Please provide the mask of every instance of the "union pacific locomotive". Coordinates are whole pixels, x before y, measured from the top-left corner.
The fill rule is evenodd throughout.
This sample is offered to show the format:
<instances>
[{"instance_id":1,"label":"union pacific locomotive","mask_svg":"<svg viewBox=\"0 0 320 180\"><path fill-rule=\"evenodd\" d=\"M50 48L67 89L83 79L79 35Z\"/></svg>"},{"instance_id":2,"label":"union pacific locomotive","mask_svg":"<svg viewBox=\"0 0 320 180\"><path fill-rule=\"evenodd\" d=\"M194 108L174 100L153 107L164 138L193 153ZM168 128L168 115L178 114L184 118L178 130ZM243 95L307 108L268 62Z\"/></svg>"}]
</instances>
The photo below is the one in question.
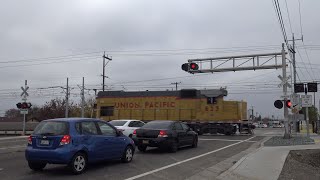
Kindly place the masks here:
<instances>
[{"instance_id":1,"label":"union pacific locomotive","mask_svg":"<svg viewBox=\"0 0 320 180\"><path fill-rule=\"evenodd\" d=\"M162 120L173 120L182 121L186 123L194 130L200 134L206 133L217 134L217 133L229 135L234 134L239 130L240 133L245 133L252 134L252 127L247 119L247 103L243 101L226 101L223 99L227 94L227 90L222 88L220 89L210 89L204 90L188 89L184 89L177 91L109 91L99 92L97 98L97 117L108 121L118 119L138 119L143 121Z\"/></svg>"}]
</instances>

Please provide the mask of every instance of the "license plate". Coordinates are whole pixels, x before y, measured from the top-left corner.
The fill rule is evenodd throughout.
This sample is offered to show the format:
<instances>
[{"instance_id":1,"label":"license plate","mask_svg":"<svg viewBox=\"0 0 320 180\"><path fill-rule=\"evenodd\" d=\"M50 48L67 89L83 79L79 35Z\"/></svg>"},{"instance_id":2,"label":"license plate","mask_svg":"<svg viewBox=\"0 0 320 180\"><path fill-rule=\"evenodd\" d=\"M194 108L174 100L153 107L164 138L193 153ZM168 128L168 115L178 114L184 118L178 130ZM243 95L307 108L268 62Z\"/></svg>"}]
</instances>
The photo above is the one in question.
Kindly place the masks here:
<instances>
[{"instance_id":1,"label":"license plate","mask_svg":"<svg viewBox=\"0 0 320 180\"><path fill-rule=\"evenodd\" d=\"M41 140L40 143L42 145L49 145L49 140Z\"/></svg>"},{"instance_id":2,"label":"license plate","mask_svg":"<svg viewBox=\"0 0 320 180\"><path fill-rule=\"evenodd\" d=\"M143 140L142 143L144 144L148 144L149 142L149 140Z\"/></svg>"}]
</instances>

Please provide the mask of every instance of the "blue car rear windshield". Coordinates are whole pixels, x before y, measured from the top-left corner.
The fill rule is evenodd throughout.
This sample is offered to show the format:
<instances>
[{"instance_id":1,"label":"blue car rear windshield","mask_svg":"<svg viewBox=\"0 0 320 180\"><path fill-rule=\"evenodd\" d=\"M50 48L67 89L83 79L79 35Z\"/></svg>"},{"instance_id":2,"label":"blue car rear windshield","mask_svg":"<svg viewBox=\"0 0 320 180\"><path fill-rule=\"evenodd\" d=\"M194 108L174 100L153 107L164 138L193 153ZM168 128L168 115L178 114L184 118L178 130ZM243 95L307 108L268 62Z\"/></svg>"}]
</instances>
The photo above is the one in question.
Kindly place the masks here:
<instances>
[{"instance_id":1,"label":"blue car rear windshield","mask_svg":"<svg viewBox=\"0 0 320 180\"><path fill-rule=\"evenodd\" d=\"M154 122L150 122L146 124L143 126L142 127L142 128L151 129L169 129L169 126L173 123L171 122L161 122L158 121Z\"/></svg>"},{"instance_id":2,"label":"blue car rear windshield","mask_svg":"<svg viewBox=\"0 0 320 180\"><path fill-rule=\"evenodd\" d=\"M69 134L68 129L68 124L67 122L51 121L42 121L35 129L33 134L38 135L65 135Z\"/></svg>"}]
</instances>

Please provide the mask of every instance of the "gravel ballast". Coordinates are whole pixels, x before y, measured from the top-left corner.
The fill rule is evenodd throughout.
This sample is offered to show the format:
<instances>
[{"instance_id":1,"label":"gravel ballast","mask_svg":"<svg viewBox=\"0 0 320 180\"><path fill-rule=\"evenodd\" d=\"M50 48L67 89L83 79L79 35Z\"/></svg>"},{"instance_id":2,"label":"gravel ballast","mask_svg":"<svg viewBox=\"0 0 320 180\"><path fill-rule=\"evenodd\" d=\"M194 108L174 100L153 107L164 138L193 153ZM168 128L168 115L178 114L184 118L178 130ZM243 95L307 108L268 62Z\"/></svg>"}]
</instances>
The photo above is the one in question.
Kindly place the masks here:
<instances>
[{"instance_id":1,"label":"gravel ballast","mask_svg":"<svg viewBox=\"0 0 320 180\"><path fill-rule=\"evenodd\" d=\"M319 180L320 178L320 149L306 149L304 150L292 150L288 155L278 180Z\"/></svg>"}]
</instances>

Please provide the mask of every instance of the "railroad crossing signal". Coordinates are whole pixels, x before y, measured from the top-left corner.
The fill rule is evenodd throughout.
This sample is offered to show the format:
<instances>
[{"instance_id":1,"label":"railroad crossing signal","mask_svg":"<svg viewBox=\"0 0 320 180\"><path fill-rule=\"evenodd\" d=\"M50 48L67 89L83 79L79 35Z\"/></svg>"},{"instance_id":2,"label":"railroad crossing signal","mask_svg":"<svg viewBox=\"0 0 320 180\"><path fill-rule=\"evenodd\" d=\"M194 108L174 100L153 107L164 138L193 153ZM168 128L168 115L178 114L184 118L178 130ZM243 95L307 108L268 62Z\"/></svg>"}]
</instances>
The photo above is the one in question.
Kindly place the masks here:
<instances>
[{"instance_id":1,"label":"railroad crossing signal","mask_svg":"<svg viewBox=\"0 0 320 180\"><path fill-rule=\"evenodd\" d=\"M284 79L280 74L278 77L282 82L277 86L280 87L281 87L285 85L290 88L292 87L291 84L288 83L288 80L292 77L290 75L286 78Z\"/></svg>"},{"instance_id":2,"label":"railroad crossing signal","mask_svg":"<svg viewBox=\"0 0 320 180\"><path fill-rule=\"evenodd\" d=\"M291 100L286 100L286 102L285 102L287 107L290 108L291 108L292 105Z\"/></svg>"},{"instance_id":3,"label":"railroad crossing signal","mask_svg":"<svg viewBox=\"0 0 320 180\"><path fill-rule=\"evenodd\" d=\"M282 109L283 105L282 101L281 100L277 100L274 102L274 106L279 109Z\"/></svg>"},{"instance_id":4,"label":"railroad crossing signal","mask_svg":"<svg viewBox=\"0 0 320 180\"><path fill-rule=\"evenodd\" d=\"M183 65L182 63L182 67L181 65L182 70L186 71L193 70L198 70L199 69L199 65L195 63L184 63Z\"/></svg>"},{"instance_id":5,"label":"railroad crossing signal","mask_svg":"<svg viewBox=\"0 0 320 180\"><path fill-rule=\"evenodd\" d=\"M21 103L20 102L16 104L17 108L21 110L22 109L30 109L32 105L33 104L25 102Z\"/></svg>"},{"instance_id":6,"label":"railroad crossing signal","mask_svg":"<svg viewBox=\"0 0 320 180\"><path fill-rule=\"evenodd\" d=\"M22 87L21 88L23 92L22 91L21 96L25 96L25 97L30 95L27 93L27 90L30 88L28 86L24 87L26 88Z\"/></svg>"}]
</instances>

